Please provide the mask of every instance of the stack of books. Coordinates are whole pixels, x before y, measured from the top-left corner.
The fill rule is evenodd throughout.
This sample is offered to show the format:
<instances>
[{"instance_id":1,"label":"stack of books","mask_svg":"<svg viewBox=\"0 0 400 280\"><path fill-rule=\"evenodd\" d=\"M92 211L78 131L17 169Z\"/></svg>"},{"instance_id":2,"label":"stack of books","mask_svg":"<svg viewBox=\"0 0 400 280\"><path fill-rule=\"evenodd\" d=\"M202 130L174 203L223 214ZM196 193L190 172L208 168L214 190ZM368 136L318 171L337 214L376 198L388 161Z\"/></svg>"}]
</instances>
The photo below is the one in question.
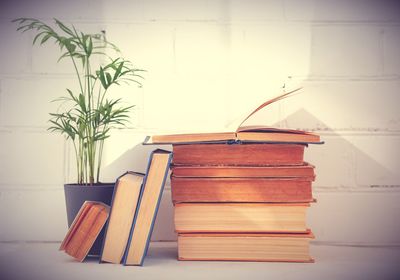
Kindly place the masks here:
<instances>
[{"instance_id":1,"label":"stack of books","mask_svg":"<svg viewBox=\"0 0 400 280\"><path fill-rule=\"evenodd\" d=\"M309 249L309 243L314 236L306 224L306 212L313 200L312 186L315 176L313 165L304 162L304 151L309 143L321 143L318 135L303 131L256 127L240 127L236 132L166 135L158 135L147 139L147 143L171 143L173 147L173 159L171 179L172 198L174 205L174 215L175 229L178 234L178 260L280 261L285 262L313 262ZM287 94L266 102L255 111L283 97Z\"/></svg>"},{"instance_id":2,"label":"stack of books","mask_svg":"<svg viewBox=\"0 0 400 280\"><path fill-rule=\"evenodd\" d=\"M312 262L309 252L309 242L313 235L306 225L306 211L313 200L311 184L315 177L313 166L303 161L304 144L255 144L199 144L173 145L174 156L171 179L172 197L174 205L175 229L178 233L178 255L180 260L228 260Z\"/></svg>"}]
</instances>

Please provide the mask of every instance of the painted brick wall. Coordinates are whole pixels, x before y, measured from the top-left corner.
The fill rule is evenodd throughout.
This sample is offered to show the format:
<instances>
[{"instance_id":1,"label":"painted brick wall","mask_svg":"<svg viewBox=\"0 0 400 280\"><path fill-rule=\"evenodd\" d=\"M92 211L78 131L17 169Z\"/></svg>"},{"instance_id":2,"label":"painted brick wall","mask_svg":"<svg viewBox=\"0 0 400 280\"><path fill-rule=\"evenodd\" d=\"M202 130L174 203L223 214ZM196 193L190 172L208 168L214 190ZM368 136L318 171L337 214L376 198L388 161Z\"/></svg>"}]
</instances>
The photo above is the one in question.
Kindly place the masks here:
<instances>
[{"instance_id":1,"label":"painted brick wall","mask_svg":"<svg viewBox=\"0 0 400 280\"><path fill-rule=\"evenodd\" d=\"M18 34L10 20L19 17L35 17L49 22L54 16L83 30L97 32L105 30L109 40L118 45L125 56L147 71L143 88L123 87L116 92L127 97L127 101L136 104L132 117L132 123L128 129L115 131L106 146L103 181L112 181L126 170L144 171L149 153L154 147L142 147L141 142L146 134L223 128L262 101L274 95L288 75L304 86L303 93L260 113L256 118L270 123L312 130L321 134L326 143L322 146L310 146L306 152L306 159L317 166L317 178L314 189L318 202L310 208L309 223L319 241L352 244L400 244L400 236L400 110L400 5L395 1L338 1L296 0L246 1L235 0L109 1L78 0L62 1L38 0L31 1L9 0L0 3L0 222L0 241L25 240L60 241L66 230L63 184L75 179L70 147L63 137L46 132L48 113L57 109L57 105L49 102L63 94L65 89L75 83L68 61L55 63L59 54L56 46L31 47L32 34ZM174 240L170 191L167 187L157 221L153 240Z\"/></svg>"}]
</instances>

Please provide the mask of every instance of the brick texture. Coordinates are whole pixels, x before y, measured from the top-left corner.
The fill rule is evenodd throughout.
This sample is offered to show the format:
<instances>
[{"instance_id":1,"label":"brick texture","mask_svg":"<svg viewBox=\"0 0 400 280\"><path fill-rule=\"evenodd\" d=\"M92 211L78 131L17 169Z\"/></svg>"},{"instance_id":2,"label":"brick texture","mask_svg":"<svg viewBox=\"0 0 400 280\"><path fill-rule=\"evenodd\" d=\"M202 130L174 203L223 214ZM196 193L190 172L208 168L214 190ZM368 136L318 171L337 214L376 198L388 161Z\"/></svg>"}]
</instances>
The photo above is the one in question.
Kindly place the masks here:
<instances>
[{"instance_id":1,"label":"brick texture","mask_svg":"<svg viewBox=\"0 0 400 280\"><path fill-rule=\"evenodd\" d=\"M339 1L294 0L250 1L223 0L167 1L156 0L144 1L137 0L93 1L8 0L0 4L0 156L0 218L1 224L0 241L23 240L55 241L61 239L66 229L62 184L75 181L74 160L70 145L60 136L47 133L48 113L57 110L57 105L49 101L64 94L65 88L75 89L75 78L68 61L57 63L58 49L52 45L31 47L32 34L19 34L11 20L17 17L34 17L49 22L54 16L87 32L106 31L107 38L120 47L124 56L133 61L136 67L146 69L144 87L140 89L133 85L112 89L113 98L123 97L127 104L136 104L131 123L126 130L115 130L106 145L102 181L111 181L127 170L144 171L150 151L158 147L141 145L145 135L152 134L226 129L232 121L239 119L258 104L272 96L288 77L304 86L303 93L259 113L252 122L299 128L320 132L326 143L322 146L310 146L306 152L306 160L318 166L315 194L318 201L310 210L310 224L319 241L353 244L400 244L398 225L400 184L399 170L400 116L398 108L400 77L400 6L398 1L347 0ZM167 185L153 236L153 240L174 240L170 191Z\"/></svg>"}]
</instances>

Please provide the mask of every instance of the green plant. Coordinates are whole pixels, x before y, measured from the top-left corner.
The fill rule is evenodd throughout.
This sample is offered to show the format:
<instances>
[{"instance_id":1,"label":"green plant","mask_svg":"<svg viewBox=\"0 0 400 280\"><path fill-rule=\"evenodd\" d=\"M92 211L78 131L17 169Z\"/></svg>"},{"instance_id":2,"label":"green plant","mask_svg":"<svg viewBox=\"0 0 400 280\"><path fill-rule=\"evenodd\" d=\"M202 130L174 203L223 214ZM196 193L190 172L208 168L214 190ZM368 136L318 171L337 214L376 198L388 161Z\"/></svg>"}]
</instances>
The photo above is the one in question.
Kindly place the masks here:
<instances>
[{"instance_id":1,"label":"green plant","mask_svg":"<svg viewBox=\"0 0 400 280\"><path fill-rule=\"evenodd\" d=\"M51 125L48 129L53 132L58 132L72 141L76 157L77 183L92 185L99 182L104 140L110 136L110 130L113 128L126 126L129 120L128 114L133 106L121 107L121 99L112 99L108 98L110 88L123 82L132 82L140 86L142 77L139 73L144 70L134 68L131 62L121 57L118 48L106 40L104 34L86 34L75 29L73 25L69 27L56 19L54 28L40 20L28 18L19 18L14 20L18 25L17 30L22 32L33 31L37 34L33 40L33 45L38 42L41 46L47 42L53 41L60 47L61 55L58 59L70 58L75 72L79 88L78 92L74 92L70 89L66 89L66 95L54 101L62 102L63 112L51 113ZM118 54L118 58L113 58L112 55Z\"/></svg>"}]
</instances>

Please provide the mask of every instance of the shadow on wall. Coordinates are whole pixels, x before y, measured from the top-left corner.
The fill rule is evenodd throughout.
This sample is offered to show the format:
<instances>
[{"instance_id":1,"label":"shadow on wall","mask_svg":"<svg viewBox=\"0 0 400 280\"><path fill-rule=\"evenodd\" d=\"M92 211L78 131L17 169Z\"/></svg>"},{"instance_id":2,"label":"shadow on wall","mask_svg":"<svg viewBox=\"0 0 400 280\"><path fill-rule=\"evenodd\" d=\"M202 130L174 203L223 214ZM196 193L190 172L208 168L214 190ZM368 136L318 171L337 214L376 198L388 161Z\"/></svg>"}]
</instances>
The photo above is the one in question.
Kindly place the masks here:
<instances>
[{"instance_id":1,"label":"shadow on wall","mask_svg":"<svg viewBox=\"0 0 400 280\"><path fill-rule=\"evenodd\" d=\"M400 162L391 150L392 147L394 152L400 139L396 137L390 141L385 141L385 135L358 134L353 132L345 131L342 133L336 132L326 124L309 112L304 109L300 109L287 117L283 120L275 124L276 127L288 127L302 129L311 127L318 133L322 133L321 139L326 143L322 146L310 145L305 154L306 159L316 166L317 172L317 179L314 185L319 189L327 188L330 189L355 189L364 190L374 188L385 187L389 185L395 186L400 182L400 177L397 171L400 166ZM386 166L392 162L396 164L393 166ZM388 147L381 147L384 142Z\"/></svg>"},{"instance_id":2,"label":"shadow on wall","mask_svg":"<svg viewBox=\"0 0 400 280\"><path fill-rule=\"evenodd\" d=\"M313 184L313 193L318 202L311 205L308 218L309 224L318 241L334 241L338 242L390 244L392 242L397 242L400 234L400 226L396 223L390 222L400 215L400 209L395 202L397 197L390 198L397 193L387 193L388 189L397 191L400 187L400 176L397 171L400 166L399 156L393 153L399 153L397 148L400 143L400 137L395 137L390 141L386 140L392 136L385 135L357 134L345 132L342 134L335 132L327 125L306 110L300 109L282 120L277 126L287 125L291 127L315 127L317 131L322 133L322 139L325 145L309 145L305 152L305 160L316 166L316 180ZM360 236L362 232L368 232L367 236ZM368 216L368 219L359 219L363 216ZM394 166L387 166L388 162Z\"/></svg>"}]
</instances>

